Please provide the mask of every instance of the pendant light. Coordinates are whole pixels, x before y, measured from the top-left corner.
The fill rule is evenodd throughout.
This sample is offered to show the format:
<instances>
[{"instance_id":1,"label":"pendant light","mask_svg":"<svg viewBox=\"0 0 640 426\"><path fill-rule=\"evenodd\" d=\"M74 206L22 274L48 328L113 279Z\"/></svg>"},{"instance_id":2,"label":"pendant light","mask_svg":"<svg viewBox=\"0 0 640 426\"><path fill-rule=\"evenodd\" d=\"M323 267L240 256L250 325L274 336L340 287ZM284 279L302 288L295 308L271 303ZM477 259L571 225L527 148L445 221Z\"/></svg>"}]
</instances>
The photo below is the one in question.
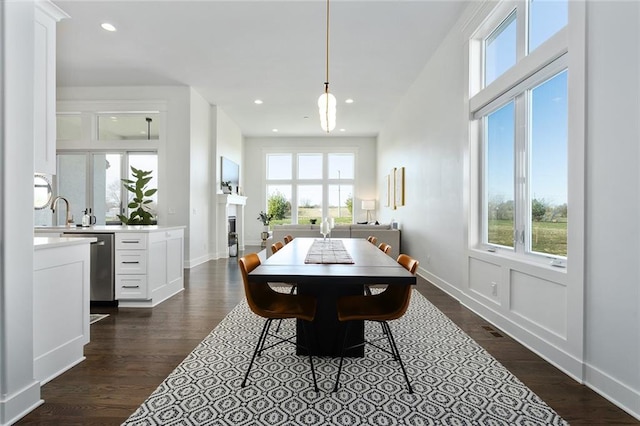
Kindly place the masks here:
<instances>
[{"instance_id":1,"label":"pendant light","mask_svg":"<svg viewBox=\"0 0 640 426\"><path fill-rule=\"evenodd\" d=\"M337 104L336 99L329 91L329 14L330 16L329 0L327 0L326 5L326 78L324 84L324 93L321 94L318 100L318 104L321 127L324 131L328 133L334 129L336 125L336 108Z\"/></svg>"}]
</instances>

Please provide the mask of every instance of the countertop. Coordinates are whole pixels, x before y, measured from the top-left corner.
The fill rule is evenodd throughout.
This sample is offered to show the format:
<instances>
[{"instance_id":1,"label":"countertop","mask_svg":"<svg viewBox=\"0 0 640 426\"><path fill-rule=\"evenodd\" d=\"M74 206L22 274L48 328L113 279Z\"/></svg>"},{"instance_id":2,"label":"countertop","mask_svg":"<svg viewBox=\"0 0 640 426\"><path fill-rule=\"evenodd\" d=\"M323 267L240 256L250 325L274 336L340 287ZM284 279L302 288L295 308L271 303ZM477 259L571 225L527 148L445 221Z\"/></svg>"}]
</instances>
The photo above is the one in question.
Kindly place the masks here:
<instances>
[{"instance_id":1,"label":"countertop","mask_svg":"<svg viewBox=\"0 0 640 426\"><path fill-rule=\"evenodd\" d=\"M78 227L74 225L70 227L60 226L36 226L34 229L35 232L47 233L51 232L70 233L113 233L117 232L146 233L160 231L167 231L177 229L183 229L187 226L172 226L150 225L95 225L87 227Z\"/></svg>"},{"instance_id":2,"label":"countertop","mask_svg":"<svg viewBox=\"0 0 640 426\"><path fill-rule=\"evenodd\" d=\"M96 242L98 239L90 237L82 238L48 237L34 237L34 250L46 249L51 248L68 246L84 244L88 244L92 242Z\"/></svg>"}]
</instances>

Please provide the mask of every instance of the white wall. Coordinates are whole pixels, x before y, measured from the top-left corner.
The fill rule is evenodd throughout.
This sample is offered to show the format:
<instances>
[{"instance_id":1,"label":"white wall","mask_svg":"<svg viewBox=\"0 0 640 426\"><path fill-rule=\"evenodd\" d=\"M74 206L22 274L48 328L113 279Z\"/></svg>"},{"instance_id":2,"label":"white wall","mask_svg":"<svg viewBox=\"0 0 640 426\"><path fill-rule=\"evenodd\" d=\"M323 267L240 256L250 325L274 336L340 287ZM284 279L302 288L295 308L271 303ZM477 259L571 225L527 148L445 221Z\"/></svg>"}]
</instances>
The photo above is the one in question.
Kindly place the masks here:
<instances>
[{"instance_id":1,"label":"white wall","mask_svg":"<svg viewBox=\"0 0 640 426\"><path fill-rule=\"evenodd\" d=\"M0 216L0 424L10 424L41 403L39 382L34 380L33 363L33 215L27 213L33 210L33 116L34 4L30 1L0 3L0 43L2 51L1 71L3 103L0 107L2 118L0 125L0 202L2 206Z\"/></svg>"},{"instance_id":2,"label":"white wall","mask_svg":"<svg viewBox=\"0 0 640 426\"><path fill-rule=\"evenodd\" d=\"M640 3L634 2L587 2L586 158L586 280L575 283L556 272L531 267L529 276L501 259L495 265L468 254L466 238L467 218L465 211L471 191L467 102L465 94L467 62L466 26L475 11L485 10L475 2L452 30L404 98L378 138L378 182L394 167L405 166L407 206L394 210L383 207L379 214L384 219L397 218L403 230L402 248L420 260L420 273L558 366L640 418L640 304L638 259L640 255L640 175L638 171L640 127L639 84ZM477 276L493 276L496 281L504 280L500 297L491 298L477 282ZM584 311L579 299L585 289ZM569 34L573 41L581 35ZM570 91L581 88L570 84Z\"/></svg>"},{"instance_id":3,"label":"white wall","mask_svg":"<svg viewBox=\"0 0 640 426\"><path fill-rule=\"evenodd\" d=\"M211 105L191 88L190 93L190 146L189 155L190 159L189 166L190 175L189 194L190 213L189 228L189 267L209 260L210 234L215 226L210 225L210 187L215 184L214 168L211 159L212 144L211 137Z\"/></svg>"},{"instance_id":4,"label":"white wall","mask_svg":"<svg viewBox=\"0 0 640 426\"><path fill-rule=\"evenodd\" d=\"M640 158L640 87L639 83L640 69L640 2L587 2L587 94L588 98L587 119L587 213L586 240L586 339L585 354L587 365L585 376L587 382L621 403L640 417L640 262L640 174L638 166Z\"/></svg>"},{"instance_id":5,"label":"white wall","mask_svg":"<svg viewBox=\"0 0 640 426\"><path fill-rule=\"evenodd\" d=\"M356 177L357 185L354 189L354 200L367 199L375 199L378 206L380 197L377 191L376 162L376 138L358 137L330 137L302 138L291 137L255 138L245 138L244 149L244 161L241 173L244 179L245 194L248 198L245 210L245 234L246 244L257 245L261 243L260 234L263 228L261 222L257 220L258 214L266 208L265 183L265 165L263 160L264 150L281 149L285 152L289 150L311 150L320 146L323 150L332 148L339 149L349 147L356 149ZM363 220L367 213L360 210L360 203L354 202L354 216L356 220Z\"/></svg>"}]
</instances>

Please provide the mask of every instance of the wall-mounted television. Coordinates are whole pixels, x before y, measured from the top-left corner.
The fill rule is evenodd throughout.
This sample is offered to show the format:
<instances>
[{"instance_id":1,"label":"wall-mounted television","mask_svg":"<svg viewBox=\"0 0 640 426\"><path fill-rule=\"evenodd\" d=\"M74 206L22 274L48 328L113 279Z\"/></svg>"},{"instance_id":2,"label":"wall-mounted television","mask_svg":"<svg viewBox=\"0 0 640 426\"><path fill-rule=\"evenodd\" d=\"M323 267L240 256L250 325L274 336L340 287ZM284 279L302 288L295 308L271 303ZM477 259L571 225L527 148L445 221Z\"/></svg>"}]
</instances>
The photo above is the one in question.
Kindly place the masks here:
<instances>
[{"instance_id":1,"label":"wall-mounted television","mask_svg":"<svg viewBox=\"0 0 640 426\"><path fill-rule=\"evenodd\" d=\"M239 185L239 165L226 157L222 156L221 159L221 182L230 182L231 187L233 191L236 191ZM221 189L226 190L226 186L225 188L221 183Z\"/></svg>"}]
</instances>

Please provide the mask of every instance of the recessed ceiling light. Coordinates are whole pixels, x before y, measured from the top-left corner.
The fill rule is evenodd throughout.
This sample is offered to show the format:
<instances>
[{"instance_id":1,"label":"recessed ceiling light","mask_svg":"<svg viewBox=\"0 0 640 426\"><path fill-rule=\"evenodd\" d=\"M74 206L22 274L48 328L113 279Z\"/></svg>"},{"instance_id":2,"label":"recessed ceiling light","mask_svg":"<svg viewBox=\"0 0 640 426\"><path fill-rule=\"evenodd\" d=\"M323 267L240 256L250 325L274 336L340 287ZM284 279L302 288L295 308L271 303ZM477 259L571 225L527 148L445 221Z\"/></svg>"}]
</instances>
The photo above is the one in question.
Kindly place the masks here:
<instances>
[{"instance_id":1,"label":"recessed ceiling light","mask_svg":"<svg viewBox=\"0 0 640 426\"><path fill-rule=\"evenodd\" d=\"M106 23L102 23L101 26L104 30L108 31L113 32L117 31L116 27L113 25L109 23L105 22Z\"/></svg>"},{"instance_id":2,"label":"recessed ceiling light","mask_svg":"<svg viewBox=\"0 0 640 426\"><path fill-rule=\"evenodd\" d=\"M279 129L276 128L272 129L272 132L278 132L278 130Z\"/></svg>"},{"instance_id":3,"label":"recessed ceiling light","mask_svg":"<svg viewBox=\"0 0 640 426\"><path fill-rule=\"evenodd\" d=\"M354 102L354 100L350 98L348 99L347 100L346 98L345 103L350 104Z\"/></svg>"},{"instance_id":4,"label":"recessed ceiling light","mask_svg":"<svg viewBox=\"0 0 640 426\"><path fill-rule=\"evenodd\" d=\"M343 128L342 128L338 130L341 132L345 132L347 130Z\"/></svg>"},{"instance_id":5,"label":"recessed ceiling light","mask_svg":"<svg viewBox=\"0 0 640 426\"><path fill-rule=\"evenodd\" d=\"M259 99L257 99L253 102L258 105L264 104L263 103L263 101Z\"/></svg>"}]
</instances>

